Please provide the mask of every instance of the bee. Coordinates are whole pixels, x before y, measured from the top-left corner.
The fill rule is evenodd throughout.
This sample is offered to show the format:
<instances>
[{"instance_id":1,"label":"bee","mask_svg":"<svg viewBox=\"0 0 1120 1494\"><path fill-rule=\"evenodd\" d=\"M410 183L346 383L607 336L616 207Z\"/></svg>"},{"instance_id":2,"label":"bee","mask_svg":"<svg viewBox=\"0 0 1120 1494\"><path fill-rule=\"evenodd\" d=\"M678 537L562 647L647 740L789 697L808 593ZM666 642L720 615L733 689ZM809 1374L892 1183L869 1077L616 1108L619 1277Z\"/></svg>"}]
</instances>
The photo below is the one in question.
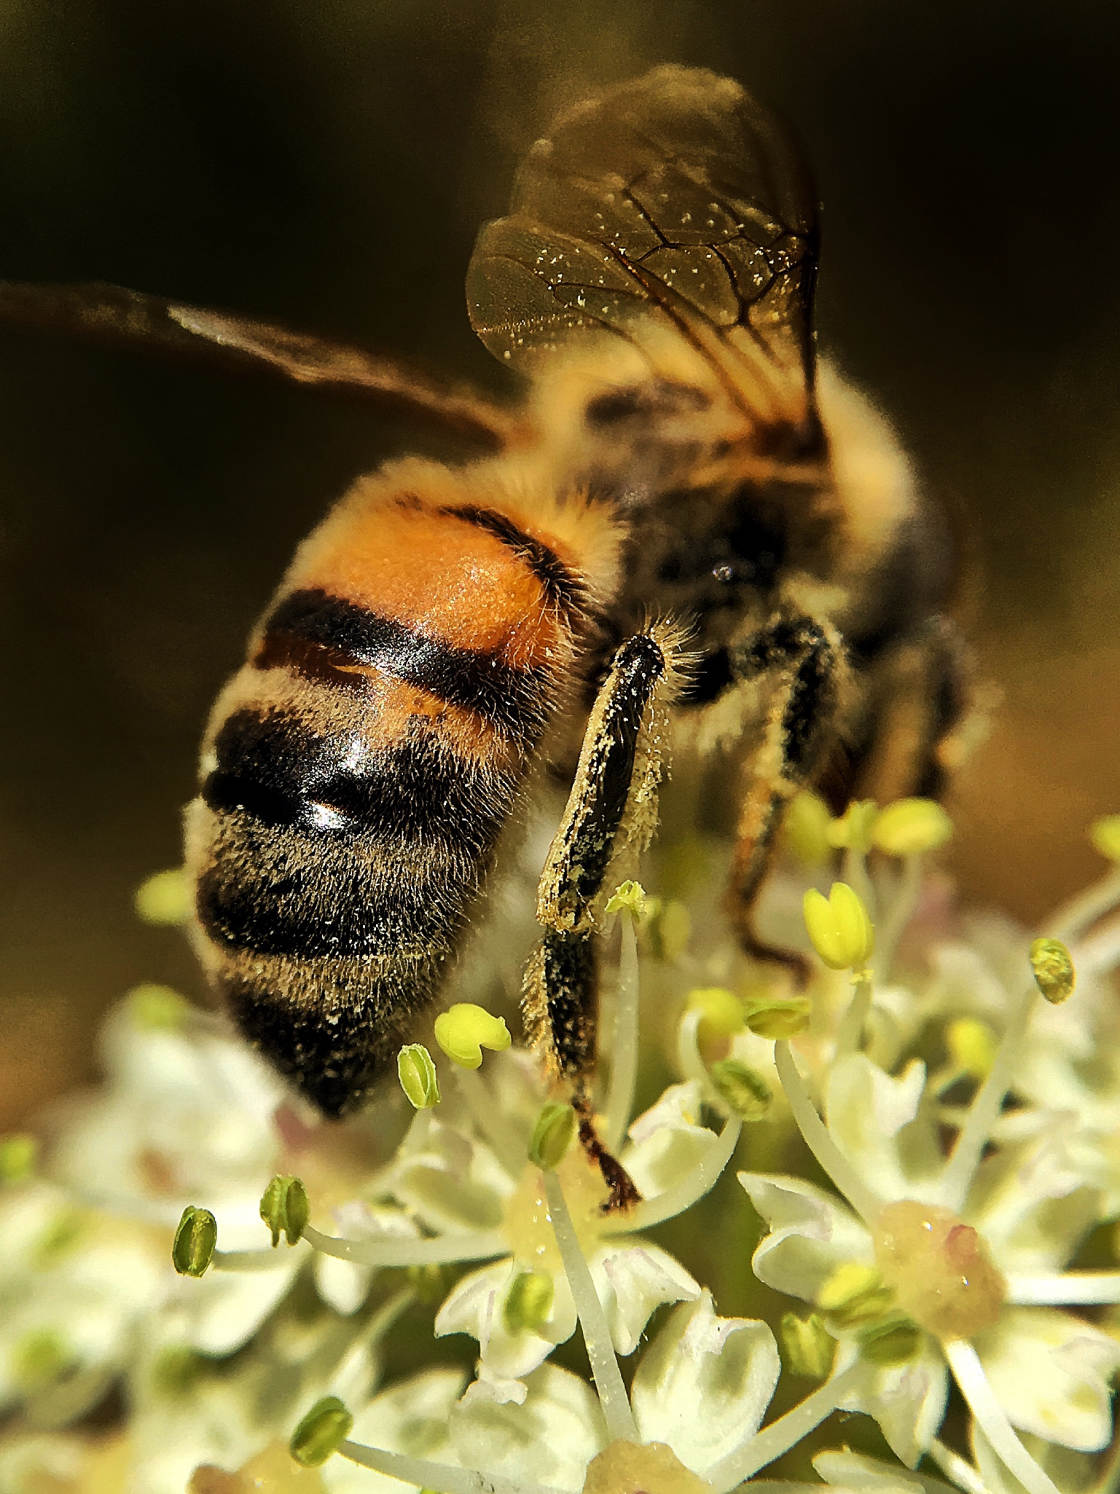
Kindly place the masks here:
<instances>
[{"instance_id":1,"label":"bee","mask_svg":"<svg viewBox=\"0 0 1120 1494\"><path fill-rule=\"evenodd\" d=\"M816 361L812 313L818 242L815 194L796 147L776 118L737 83L704 70L662 65L561 115L520 166L509 215L482 228L466 277L470 320L487 349L529 382L515 408L414 375L386 360L269 326L108 287L3 287L0 315L267 365L306 383L360 390L434 420L476 449L458 465L405 457L358 481L301 546L250 640L246 661L219 696L204 738L198 796L188 808L186 840L203 962L245 1036L327 1117L359 1105L442 988L508 829L545 762L576 761L570 793L538 883L540 939L524 980L529 1039L577 1108L584 1145L603 1170L616 1206L630 1201L634 1187L597 1141L591 1092L597 1007L596 930L619 858L651 839L672 719L708 740L735 739L742 764L727 907L743 948L767 955L752 918L786 804L804 786L827 789L836 805L872 784L891 793L937 793L966 702L962 649L945 612L953 575L938 516L918 497L905 456L874 407Z\"/></svg>"}]
</instances>

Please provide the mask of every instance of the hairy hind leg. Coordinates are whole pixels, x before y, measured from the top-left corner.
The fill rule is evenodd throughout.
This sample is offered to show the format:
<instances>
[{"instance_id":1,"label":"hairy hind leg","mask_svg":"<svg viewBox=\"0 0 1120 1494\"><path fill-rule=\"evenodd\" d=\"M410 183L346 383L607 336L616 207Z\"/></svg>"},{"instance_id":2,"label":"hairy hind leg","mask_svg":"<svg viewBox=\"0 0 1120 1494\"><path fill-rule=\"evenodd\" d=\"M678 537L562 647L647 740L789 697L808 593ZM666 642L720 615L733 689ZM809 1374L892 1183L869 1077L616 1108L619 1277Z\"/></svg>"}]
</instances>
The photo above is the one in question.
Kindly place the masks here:
<instances>
[{"instance_id":1,"label":"hairy hind leg","mask_svg":"<svg viewBox=\"0 0 1120 1494\"><path fill-rule=\"evenodd\" d=\"M808 969L803 956L762 942L754 930L754 906L767 869L786 805L812 778L835 737L836 719L845 667L838 637L832 628L807 616L780 616L732 651L732 673L739 682L758 681L768 688L770 700L760 740L747 765L748 782L740 805L729 893L732 921L741 944L747 953L786 964L803 980Z\"/></svg>"},{"instance_id":2,"label":"hairy hind leg","mask_svg":"<svg viewBox=\"0 0 1120 1494\"><path fill-rule=\"evenodd\" d=\"M599 1166L609 1191L607 1209L625 1208L639 1197L633 1182L597 1138L590 1084L595 1065L598 994L596 959L596 921L609 890L608 874L619 850L628 845L638 852L649 842L656 825L656 797L665 746L666 708L676 689L681 630L665 623L654 624L623 642L615 653L591 712L571 793L550 850L539 885L537 917L546 931L526 970L523 1000L528 1037L552 1077L568 1091L577 1114L581 1141L589 1157Z\"/></svg>"}]
</instances>

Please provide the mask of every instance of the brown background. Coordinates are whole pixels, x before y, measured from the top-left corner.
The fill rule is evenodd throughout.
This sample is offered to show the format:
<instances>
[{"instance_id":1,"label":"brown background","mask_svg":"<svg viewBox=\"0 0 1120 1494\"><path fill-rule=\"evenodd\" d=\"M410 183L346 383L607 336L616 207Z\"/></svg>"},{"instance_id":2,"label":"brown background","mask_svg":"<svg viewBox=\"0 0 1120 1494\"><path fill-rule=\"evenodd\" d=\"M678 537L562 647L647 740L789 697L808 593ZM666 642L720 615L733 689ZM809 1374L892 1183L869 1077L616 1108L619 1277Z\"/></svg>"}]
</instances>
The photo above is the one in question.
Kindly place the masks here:
<instances>
[{"instance_id":1,"label":"brown background","mask_svg":"<svg viewBox=\"0 0 1120 1494\"><path fill-rule=\"evenodd\" d=\"M372 5L371 0L87 1L62 5L21 0L0 15L0 274L16 278L113 280L377 345L483 381L501 377L467 327L461 283L477 224L504 209L513 162L561 102L664 59L701 63L740 77L795 119L815 164L826 216L821 345L877 394L904 434L930 490L964 516L974 570L967 601L984 674L1005 691L991 736L957 786L955 863L966 889L1031 919L1093 872L1083 824L1120 803L1117 733L1117 348L1116 34L1108 4L975 4L973 0L759 0L719 8L678 0ZM86 1067L94 1013L140 978L198 984L180 940L133 921L131 890L146 873L178 859L178 807L190 796L199 724L293 544L353 474L414 437L364 413L287 389L6 335L0 336L1 627L4 647L0 1125Z\"/></svg>"}]
</instances>

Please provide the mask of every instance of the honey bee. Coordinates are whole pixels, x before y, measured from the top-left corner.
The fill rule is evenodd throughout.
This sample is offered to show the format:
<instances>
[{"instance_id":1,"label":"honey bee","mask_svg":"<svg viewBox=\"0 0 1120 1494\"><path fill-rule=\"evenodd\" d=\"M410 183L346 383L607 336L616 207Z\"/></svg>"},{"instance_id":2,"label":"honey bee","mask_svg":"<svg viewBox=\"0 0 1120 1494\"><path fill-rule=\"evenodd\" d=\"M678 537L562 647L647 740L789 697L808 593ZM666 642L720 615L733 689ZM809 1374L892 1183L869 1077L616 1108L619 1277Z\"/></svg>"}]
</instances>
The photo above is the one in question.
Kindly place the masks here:
<instances>
[{"instance_id":1,"label":"honey bee","mask_svg":"<svg viewBox=\"0 0 1120 1494\"><path fill-rule=\"evenodd\" d=\"M509 825L543 762L577 760L570 794L539 882L541 936L524 981L529 1038L577 1108L583 1140L621 1204L633 1187L595 1138L590 1081L595 1059L597 925L620 853L649 842L671 719L741 743L742 770L728 906L742 946L763 953L751 919L786 804L803 786L826 788L837 803L873 784L888 793L936 793L966 696L960 643L944 614L952 574L937 515L917 497L906 460L875 409L826 368L817 380L812 313L818 242L814 188L779 121L735 82L703 70L664 65L564 113L522 162L509 215L482 228L466 277L470 320L489 351L529 380L517 409L407 373L389 361L271 327L107 287L3 287L0 315L268 364L301 381L362 390L438 421L477 449L458 466L407 457L359 480L301 546L213 712L203 746L199 794L187 811L187 862L196 886L197 941L205 966L245 1036L327 1117L358 1106L441 989Z\"/></svg>"}]
</instances>

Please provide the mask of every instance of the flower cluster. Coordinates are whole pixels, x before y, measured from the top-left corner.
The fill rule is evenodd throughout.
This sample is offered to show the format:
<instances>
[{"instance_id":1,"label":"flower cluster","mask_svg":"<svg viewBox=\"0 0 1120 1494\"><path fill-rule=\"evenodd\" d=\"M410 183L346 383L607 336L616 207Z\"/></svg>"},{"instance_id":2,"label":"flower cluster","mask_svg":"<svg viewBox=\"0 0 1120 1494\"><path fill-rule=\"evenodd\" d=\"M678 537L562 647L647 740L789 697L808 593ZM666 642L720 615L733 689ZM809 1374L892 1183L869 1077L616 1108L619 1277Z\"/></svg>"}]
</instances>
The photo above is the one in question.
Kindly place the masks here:
<instances>
[{"instance_id":1,"label":"flower cluster","mask_svg":"<svg viewBox=\"0 0 1120 1494\"><path fill-rule=\"evenodd\" d=\"M961 916L927 861L952 831L942 810L925 800L855 806L839 821L807 794L791 806L783 871L771 880L759 915L769 943L808 955L814 972L803 987L790 967L749 965L706 909L706 849L676 847L659 900L626 883L607 907L618 958L607 998L599 1134L642 1198L620 1211L578 1139L574 1113L489 1010L460 1001L400 1053L399 1082L344 1126L316 1122L223 1026L163 987L139 987L112 1014L102 1036L103 1085L52 1110L32 1135L0 1141L4 1250L0 1263L0 1488L15 1494L242 1494L262 1489L320 1494L698 1494L750 1487L982 1494L1091 1494L1117 1475L1111 1387L1120 1363L1120 1007L1109 977L1120 956L1120 867L1057 913L1036 939L998 918ZM1120 821L1093 829L1109 862L1120 862ZM174 883L161 880L146 897L162 906Z\"/></svg>"}]
</instances>

